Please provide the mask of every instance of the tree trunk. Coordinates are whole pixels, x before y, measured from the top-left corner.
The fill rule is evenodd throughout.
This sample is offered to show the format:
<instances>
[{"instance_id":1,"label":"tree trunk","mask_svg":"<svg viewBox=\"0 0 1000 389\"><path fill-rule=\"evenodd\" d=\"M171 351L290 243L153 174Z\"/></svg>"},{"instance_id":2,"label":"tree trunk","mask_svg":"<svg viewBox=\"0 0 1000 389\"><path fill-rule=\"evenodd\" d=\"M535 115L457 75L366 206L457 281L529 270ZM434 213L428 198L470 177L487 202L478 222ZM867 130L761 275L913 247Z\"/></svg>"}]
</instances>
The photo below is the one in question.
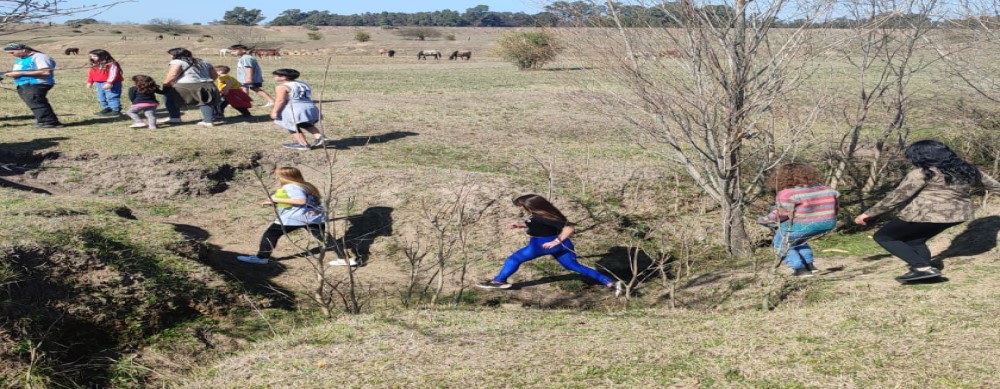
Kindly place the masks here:
<instances>
[{"instance_id":1,"label":"tree trunk","mask_svg":"<svg viewBox=\"0 0 1000 389\"><path fill-rule=\"evenodd\" d=\"M730 254L736 257L742 258L750 256L751 252L749 241L744 222L744 212L743 205L736 201L728 203L723 204L723 225L727 248Z\"/></svg>"}]
</instances>

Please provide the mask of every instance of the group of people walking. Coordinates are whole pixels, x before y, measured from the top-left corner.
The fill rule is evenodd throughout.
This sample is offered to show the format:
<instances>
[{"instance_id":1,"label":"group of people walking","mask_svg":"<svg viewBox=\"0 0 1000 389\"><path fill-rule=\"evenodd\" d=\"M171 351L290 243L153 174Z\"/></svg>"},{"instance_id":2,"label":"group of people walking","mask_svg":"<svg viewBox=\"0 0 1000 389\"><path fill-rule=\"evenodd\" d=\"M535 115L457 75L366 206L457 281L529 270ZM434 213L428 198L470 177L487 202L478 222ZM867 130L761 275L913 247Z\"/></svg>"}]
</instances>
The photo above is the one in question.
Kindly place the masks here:
<instances>
[{"instance_id":1,"label":"group of people walking","mask_svg":"<svg viewBox=\"0 0 1000 389\"><path fill-rule=\"evenodd\" d=\"M304 151L324 145L327 139L316 126L320 118L308 85L298 80L300 73L294 69L277 69L271 73L277 84L274 98L263 90L263 72L245 45L235 45L229 48L238 59L234 78L226 65L214 66L181 47L167 50L171 57L166 75L159 85L149 75L133 74L127 94L132 103L126 114L133 119L132 128L158 128L155 113L159 103L156 95L163 95L168 116L163 122L171 124L181 123L181 105L197 105L202 116L201 126L212 127L224 118L224 109L230 105L244 116L250 116L250 91L266 100L272 120L290 133L295 142L283 146ZM904 283L942 276L940 270L934 266L926 241L949 228L973 218L972 190L977 186L1000 192L1000 183L960 157L943 143L932 139L912 143L905 151L905 156L914 167L894 191L855 218L855 224L865 225L875 217L902 206L897 217L884 225L872 237L888 252L908 263L909 271L895 279ZM776 192L774 209L758 222L774 228L773 248L797 277L808 277L817 272L809 240L832 231L836 226L840 209L838 192L820 183L821 175L817 169L801 162L781 165L770 175L769 186ZM507 280L523 263L550 254L564 267L593 279L620 295L623 289L622 283L578 262L571 236L575 227L555 206L542 196L531 194L515 198L513 203L527 214L523 221L510 224L510 228L523 228L529 237L528 245L508 257L496 277L476 285L488 289L506 289L511 287ZM275 171L280 187L263 205L277 207L279 217L264 231L257 254L237 257L240 261L259 264L267 263L279 237L297 229L307 229L316 239L329 243L339 254L331 265L354 265L326 232L326 221L318 189L306 181L298 169L285 166ZM55 83L56 62L51 57L24 44L12 43L3 48L16 58L12 71L2 75L14 79L19 95L33 113L38 128L55 128L63 126L46 96ZM125 79L123 69L107 50L97 49L89 52L90 64L86 85L96 89L100 116L116 117L122 114L121 96Z\"/></svg>"},{"instance_id":2,"label":"group of people walking","mask_svg":"<svg viewBox=\"0 0 1000 389\"><path fill-rule=\"evenodd\" d=\"M853 219L857 225L867 225L872 218L900 208L898 215L875 232L873 239L888 252L904 261L910 270L895 280L905 283L941 277L940 264L933 263L927 241L951 227L973 219L972 193L977 187L1000 192L1000 182L963 159L945 144L935 140L922 140L909 145L905 150L905 157L913 166L898 186L884 198ZM807 241L835 229L839 209L838 192L820 183L821 176L816 169L804 164L793 163L778 167L770 177L770 185L776 192L776 208L761 222L776 227L773 245L776 252L792 270L795 276L806 277L818 271L813 264L814 255Z\"/></svg>"},{"instance_id":3,"label":"group of people walking","mask_svg":"<svg viewBox=\"0 0 1000 389\"><path fill-rule=\"evenodd\" d=\"M133 84L126 94L132 104L125 113L133 120L132 128L158 128L155 113L160 104L157 95L162 95L168 116L158 123L181 124L181 106L197 106L203 119L196 124L205 127L212 127L223 122L226 108L232 106L244 117L252 116L249 110L253 102L248 93L253 92L267 101L262 107L270 107L270 119L291 133L294 142L282 145L287 148L305 150L325 146L326 138L316 126L320 119L319 110L312 100L311 89L306 83L298 80L300 73L294 69L278 69L271 73L277 84L274 98L262 89L264 80L260 65L245 45L232 45L230 50L237 58L235 77L231 76L229 67L222 65L215 66L195 56L186 48L176 48L166 51L171 57L166 75L158 85L150 75L137 74L130 78ZM3 77L14 79L19 95L33 113L37 128L58 128L63 126L48 99L48 94L55 84L56 62L52 57L21 43L5 45L4 50L16 58L12 71L4 73ZM125 77L121 64L106 50L96 49L89 52L89 67L86 84L88 88L95 88L100 111L94 114L106 117L117 117L123 114L121 99ZM308 132L312 139L306 139L304 132Z\"/></svg>"}]
</instances>

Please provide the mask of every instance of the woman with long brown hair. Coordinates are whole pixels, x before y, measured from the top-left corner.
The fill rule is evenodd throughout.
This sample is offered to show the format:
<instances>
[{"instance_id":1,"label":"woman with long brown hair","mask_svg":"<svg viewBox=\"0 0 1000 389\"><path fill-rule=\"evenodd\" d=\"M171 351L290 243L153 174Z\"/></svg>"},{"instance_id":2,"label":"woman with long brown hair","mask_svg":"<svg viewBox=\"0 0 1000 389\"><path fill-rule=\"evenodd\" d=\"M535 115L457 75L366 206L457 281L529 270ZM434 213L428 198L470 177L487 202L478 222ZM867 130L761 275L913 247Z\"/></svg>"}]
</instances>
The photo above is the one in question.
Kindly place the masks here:
<instances>
[{"instance_id":1,"label":"woman with long brown hair","mask_svg":"<svg viewBox=\"0 0 1000 389\"><path fill-rule=\"evenodd\" d=\"M321 202L322 197L320 191L312 184L306 181L299 170L293 167L280 167L275 170L275 175L281 187L266 201L260 202L260 206L276 206L278 210L278 218L266 229L261 238L257 254L250 256L237 256L237 260L248 263L267 264L280 236L304 228L308 230L316 240L322 243L321 247L331 247L342 257L330 262L331 265L346 265L343 254L334 240L330 238L326 232L326 215Z\"/></svg>"},{"instance_id":2,"label":"woman with long brown hair","mask_svg":"<svg viewBox=\"0 0 1000 389\"><path fill-rule=\"evenodd\" d=\"M486 289L507 289L513 286L506 281L523 263L545 255L551 255L565 268L579 273L596 280L602 284L615 290L616 297L622 292L623 286L621 282L616 282L595 270L579 263L572 242L569 237L574 231L574 224L569 222L565 216L553 205L543 197L535 194L527 194L513 200L514 205L522 208L529 214L528 218L521 223L510 223L509 228L525 228L530 238L529 244L507 258L499 274L492 279L475 286Z\"/></svg>"}]
</instances>

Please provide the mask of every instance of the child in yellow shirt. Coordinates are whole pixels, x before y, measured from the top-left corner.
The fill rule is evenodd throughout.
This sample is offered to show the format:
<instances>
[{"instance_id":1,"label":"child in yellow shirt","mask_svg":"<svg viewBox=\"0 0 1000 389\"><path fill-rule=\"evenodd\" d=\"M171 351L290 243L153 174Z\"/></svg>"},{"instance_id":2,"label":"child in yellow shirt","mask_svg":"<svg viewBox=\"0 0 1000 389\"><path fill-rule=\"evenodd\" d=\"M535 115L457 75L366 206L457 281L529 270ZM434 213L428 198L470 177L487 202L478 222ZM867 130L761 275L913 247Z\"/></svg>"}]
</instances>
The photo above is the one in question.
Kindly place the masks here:
<instances>
[{"instance_id":1,"label":"child in yellow shirt","mask_svg":"<svg viewBox=\"0 0 1000 389\"><path fill-rule=\"evenodd\" d=\"M219 106L219 110L216 115L218 120L225 117L224 111L227 106L231 106L241 113L241 117L248 117L252 116L249 109L252 105L252 101L248 94L242 90L241 85L235 77L228 75L231 69L227 66L223 65L216 65L214 67L219 76L215 82L220 92L221 102Z\"/></svg>"}]
</instances>

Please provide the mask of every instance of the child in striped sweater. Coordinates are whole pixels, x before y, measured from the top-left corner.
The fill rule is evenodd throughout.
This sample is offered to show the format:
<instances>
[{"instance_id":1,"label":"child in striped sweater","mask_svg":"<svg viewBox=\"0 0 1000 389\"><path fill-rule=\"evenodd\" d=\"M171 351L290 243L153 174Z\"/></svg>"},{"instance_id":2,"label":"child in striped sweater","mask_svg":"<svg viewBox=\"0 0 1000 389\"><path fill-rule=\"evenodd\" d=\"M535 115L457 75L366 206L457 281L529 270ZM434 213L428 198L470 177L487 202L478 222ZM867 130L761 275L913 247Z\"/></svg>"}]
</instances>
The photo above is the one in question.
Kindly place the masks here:
<instances>
[{"instance_id":1,"label":"child in striped sweater","mask_svg":"<svg viewBox=\"0 0 1000 389\"><path fill-rule=\"evenodd\" d=\"M807 277L818 271L813 265L813 253L807 241L812 238L825 234L835 228L839 211L838 192L819 183L821 175L816 169L808 165L799 163L790 163L778 167L769 178L769 186L776 191L776 206L767 218L779 224L772 244L776 252L781 257L797 277Z\"/></svg>"}]
</instances>

